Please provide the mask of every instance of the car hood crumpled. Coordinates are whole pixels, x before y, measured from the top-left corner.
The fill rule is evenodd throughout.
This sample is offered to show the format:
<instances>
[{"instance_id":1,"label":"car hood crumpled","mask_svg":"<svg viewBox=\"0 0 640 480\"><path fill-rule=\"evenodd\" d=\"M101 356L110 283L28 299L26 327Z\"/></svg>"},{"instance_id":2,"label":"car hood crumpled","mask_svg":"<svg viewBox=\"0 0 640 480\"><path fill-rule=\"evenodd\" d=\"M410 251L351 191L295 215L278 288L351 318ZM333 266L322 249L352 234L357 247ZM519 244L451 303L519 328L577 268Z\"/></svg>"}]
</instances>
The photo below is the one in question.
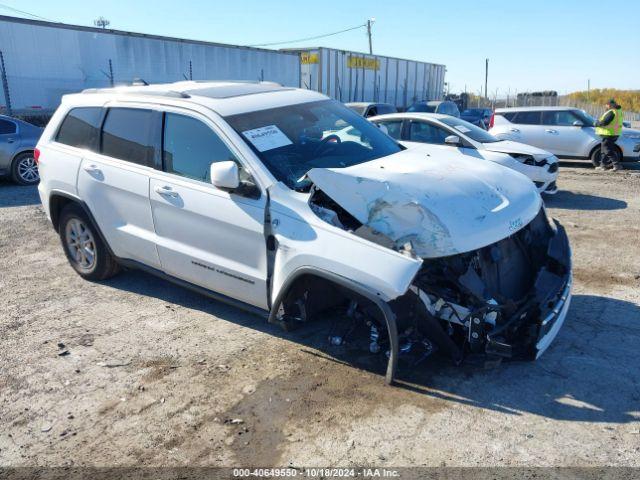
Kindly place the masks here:
<instances>
[{"instance_id":1,"label":"car hood crumpled","mask_svg":"<svg viewBox=\"0 0 640 480\"><path fill-rule=\"evenodd\" d=\"M445 152L431 154L416 147L390 156L346 168L314 168L307 173L308 178L321 190L364 225L377 234L381 234L393 242L393 249L408 250L420 258L436 258L474 250L493 243L514 233L532 220L541 208L541 199L530 180L519 173L487 161L466 158Z\"/></svg>"},{"instance_id":2,"label":"car hood crumpled","mask_svg":"<svg viewBox=\"0 0 640 480\"><path fill-rule=\"evenodd\" d=\"M483 143L484 149L490 151L511 154L525 154L543 157L550 157L553 155L549 152L539 148L515 141L505 140L504 141L485 143Z\"/></svg>"}]
</instances>

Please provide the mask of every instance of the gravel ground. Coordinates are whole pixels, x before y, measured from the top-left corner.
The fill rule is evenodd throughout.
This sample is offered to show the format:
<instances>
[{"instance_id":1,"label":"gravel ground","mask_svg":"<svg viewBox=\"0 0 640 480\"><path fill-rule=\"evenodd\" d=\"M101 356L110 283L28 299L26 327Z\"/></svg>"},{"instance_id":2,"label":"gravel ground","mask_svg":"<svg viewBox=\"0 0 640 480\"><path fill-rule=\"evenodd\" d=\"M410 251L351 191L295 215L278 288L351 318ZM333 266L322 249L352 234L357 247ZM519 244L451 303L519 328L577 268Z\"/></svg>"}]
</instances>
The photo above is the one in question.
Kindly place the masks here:
<instances>
[{"instance_id":1,"label":"gravel ground","mask_svg":"<svg viewBox=\"0 0 640 480\"><path fill-rule=\"evenodd\" d=\"M313 324L288 334L264 321L139 272L126 272L102 284L82 281L67 264L56 235L45 219L35 189L0 183L0 443L0 466L179 466L183 465L216 466L346 466L350 465L407 466L640 466L640 171L599 174L590 169L568 167L562 168L559 193L547 202L552 214L566 226L574 249L575 291L568 318L556 341L537 363L505 363L491 370L472 365L455 368L436 358L430 358L409 378L401 367L402 386L385 387L379 361L360 351L327 346L325 325Z\"/></svg>"}]
</instances>

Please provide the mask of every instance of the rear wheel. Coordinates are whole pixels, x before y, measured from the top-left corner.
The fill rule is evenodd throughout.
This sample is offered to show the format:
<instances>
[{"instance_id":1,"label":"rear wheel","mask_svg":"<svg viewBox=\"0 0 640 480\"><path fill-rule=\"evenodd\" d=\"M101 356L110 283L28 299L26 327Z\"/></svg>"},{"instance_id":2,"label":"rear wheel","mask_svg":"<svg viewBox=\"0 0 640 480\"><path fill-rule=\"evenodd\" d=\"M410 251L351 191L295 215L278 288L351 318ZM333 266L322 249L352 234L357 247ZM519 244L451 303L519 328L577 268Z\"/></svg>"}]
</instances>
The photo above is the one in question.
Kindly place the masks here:
<instances>
[{"instance_id":1,"label":"rear wheel","mask_svg":"<svg viewBox=\"0 0 640 480\"><path fill-rule=\"evenodd\" d=\"M75 204L70 204L63 209L60 216L60 220L58 229L63 248L70 264L79 275L88 280L103 280L111 277L118 272L119 266L104 244L91 221L81 207Z\"/></svg>"},{"instance_id":2,"label":"rear wheel","mask_svg":"<svg viewBox=\"0 0 640 480\"><path fill-rule=\"evenodd\" d=\"M39 176L38 169L33 152L25 152L16 156L12 163L12 167L11 172L13 181L22 185L34 185L38 183L40 179Z\"/></svg>"}]
</instances>

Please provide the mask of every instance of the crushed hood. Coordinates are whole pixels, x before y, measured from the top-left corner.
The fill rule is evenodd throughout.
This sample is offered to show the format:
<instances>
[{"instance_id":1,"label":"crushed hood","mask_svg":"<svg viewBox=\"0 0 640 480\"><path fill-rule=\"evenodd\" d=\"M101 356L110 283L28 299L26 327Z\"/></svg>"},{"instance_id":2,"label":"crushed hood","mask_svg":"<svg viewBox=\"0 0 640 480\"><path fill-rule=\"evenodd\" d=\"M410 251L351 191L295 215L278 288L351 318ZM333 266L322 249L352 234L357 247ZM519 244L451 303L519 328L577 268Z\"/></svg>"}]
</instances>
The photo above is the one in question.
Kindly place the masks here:
<instances>
[{"instance_id":1,"label":"crushed hood","mask_svg":"<svg viewBox=\"0 0 640 480\"><path fill-rule=\"evenodd\" d=\"M441 257L478 249L507 237L526 225L535 217L541 207L541 199L531 181L523 175L492 162L466 158L449 152L429 153L416 147L387 157L346 168L314 168L307 173L308 178L322 191L363 224L392 241L395 249L402 250L410 244L413 254L423 258Z\"/></svg>"},{"instance_id":2,"label":"crushed hood","mask_svg":"<svg viewBox=\"0 0 640 480\"><path fill-rule=\"evenodd\" d=\"M507 140L503 141L487 143L483 143L483 148L486 150L496 152L511 154L525 154L543 157L548 157L553 155L549 152L539 148L518 142Z\"/></svg>"}]
</instances>

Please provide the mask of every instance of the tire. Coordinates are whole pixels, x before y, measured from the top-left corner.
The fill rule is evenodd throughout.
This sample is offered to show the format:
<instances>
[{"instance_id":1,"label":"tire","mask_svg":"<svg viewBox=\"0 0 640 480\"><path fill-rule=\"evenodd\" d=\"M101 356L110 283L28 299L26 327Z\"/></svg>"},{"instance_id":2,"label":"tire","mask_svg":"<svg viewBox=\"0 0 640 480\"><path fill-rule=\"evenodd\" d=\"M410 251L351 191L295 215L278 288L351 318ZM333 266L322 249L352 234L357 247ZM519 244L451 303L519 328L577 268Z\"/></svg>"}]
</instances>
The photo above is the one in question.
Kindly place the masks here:
<instances>
[{"instance_id":1,"label":"tire","mask_svg":"<svg viewBox=\"0 0 640 480\"><path fill-rule=\"evenodd\" d=\"M600 147L596 147L591 154L590 159L594 167L596 167L600 165L601 149ZM616 146L615 152L619 159L619 162L622 162L623 160L621 157L621 151Z\"/></svg>"},{"instance_id":2,"label":"tire","mask_svg":"<svg viewBox=\"0 0 640 480\"><path fill-rule=\"evenodd\" d=\"M63 249L70 264L81 277L89 281L105 280L115 275L119 270L118 264L102 240L96 228L82 208L76 204L70 204L63 209L60 215L58 230Z\"/></svg>"},{"instance_id":3,"label":"tire","mask_svg":"<svg viewBox=\"0 0 640 480\"><path fill-rule=\"evenodd\" d=\"M21 185L34 185L39 183L40 179L37 166L33 152L25 152L16 156L13 161L11 167L11 176L13 181Z\"/></svg>"}]
</instances>

